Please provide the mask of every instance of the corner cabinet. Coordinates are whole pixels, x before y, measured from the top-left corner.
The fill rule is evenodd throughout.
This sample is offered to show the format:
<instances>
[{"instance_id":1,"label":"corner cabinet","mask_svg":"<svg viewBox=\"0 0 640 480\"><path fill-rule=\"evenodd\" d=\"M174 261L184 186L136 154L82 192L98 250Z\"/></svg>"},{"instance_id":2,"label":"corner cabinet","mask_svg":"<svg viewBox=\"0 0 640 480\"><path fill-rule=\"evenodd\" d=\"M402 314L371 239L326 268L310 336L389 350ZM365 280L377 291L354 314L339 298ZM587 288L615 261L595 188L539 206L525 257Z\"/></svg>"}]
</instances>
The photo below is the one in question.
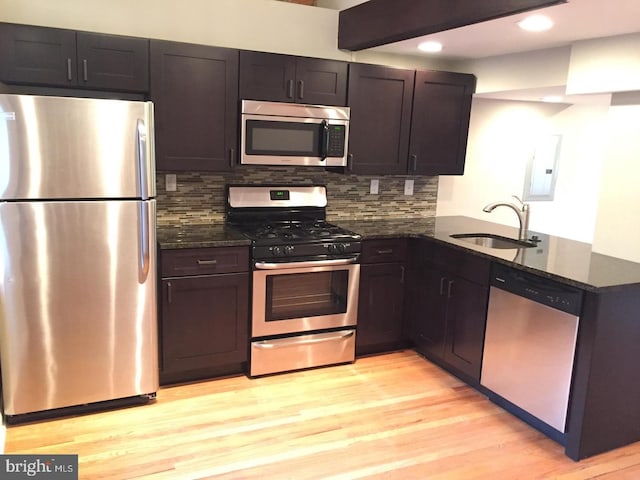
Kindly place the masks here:
<instances>
[{"instance_id":1,"label":"corner cabinet","mask_svg":"<svg viewBox=\"0 0 640 480\"><path fill-rule=\"evenodd\" d=\"M406 238L396 239L364 240L362 247L356 343L356 354L361 355L389 351L403 347L405 343L403 323L403 314L405 275Z\"/></svg>"},{"instance_id":2,"label":"corner cabinet","mask_svg":"<svg viewBox=\"0 0 640 480\"><path fill-rule=\"evenodd\" d=\"M423 175L463 175L464 169L472 96L475 91L476 79L474 75L436 71L417 71L415 80L409 151L409 173Z\"/></svg>"},{"instance_id":3,"label":"corner cabinet","mask_svg":"<svg viewBox=\"0 0 640 480\"><path fill-rule=\"evenodd\" d=\"M162 384L173 383L243 372L248 356L248 310L249 298L248 247L222 247L216 248L161 250L161 280L160 284L161 314L160 332L161 344L161 364L160 379Z\"/></svg>"},{"instance_id":4,"label":"corner cabinet","mask_svg":"<svg viewBox=\"0 0 640 480\"><path fill-rule=\"evenodd\" d=\"M351 108L348 172L374 175L387 174L403 175L407 174L426 175L463 174L472 97L475 90L476 79L474 75L436 71L419 71L399 69L375 65L352 64L350 68L348 104Z\"/></svg>"},{"instance_id":5,"label":"corner cabinet","mask_svg":"<svg viewBox=\"0 0 640 480\"><path fill-rule=\"evenodd\" d=\"M149 43L148 39L85 32L36 26L0 23L0 78L3 82L15 84L81 88L130 92L147 92L149 88L149 71L148 67Z\"/></svg>"},{"instance_id":6,"label":"corner cabinet","mask_svg":"<svg viewBox=\"0 0 640 480\"><path fill-rule=\"evenodd\" d=\"M410 339L418 352L474 385L479 385L488 299L490 271L490 260L425 239L412 239L410 245L410 258L416 259L408 271L407 312Z\"/></svg>"},{"instance_id":7,"label":"corner cabinet","mask_svg":"<svg viewBox=\"0 0 640 480\"><path fill-rule=\"evenodd\" d=\"M238 127L238 50L156 40L150 40L151 98L155 106L156 156L157 168L161 170L181 171L188 170L225 172L232 169L236 161L236 147Z\"/></svg>"},{"instance_id":8,"label":"corner cabinet","mask_svg":"<svg viewBox=\"0 0 640 480\"><path fill-rule=\"evenodd\" d=\"M348 63L339 61L251 51L240 51L240 99L304 103L308 104L346 106Z\"/></svg>"}]
</instances>

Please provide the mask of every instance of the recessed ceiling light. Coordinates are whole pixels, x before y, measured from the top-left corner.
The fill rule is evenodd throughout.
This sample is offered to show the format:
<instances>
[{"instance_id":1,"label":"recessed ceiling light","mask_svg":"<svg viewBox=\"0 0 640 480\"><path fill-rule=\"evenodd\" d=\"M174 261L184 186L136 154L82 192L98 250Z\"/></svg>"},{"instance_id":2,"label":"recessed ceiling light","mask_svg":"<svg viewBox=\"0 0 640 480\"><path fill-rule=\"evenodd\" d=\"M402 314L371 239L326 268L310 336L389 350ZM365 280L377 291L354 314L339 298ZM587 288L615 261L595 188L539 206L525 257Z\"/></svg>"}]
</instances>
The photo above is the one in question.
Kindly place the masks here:
<instances>
[{"instance_id":1,"label":"recessed ceiling light","mask_svg":"<svg viewBox=\"0 0 640 480\"><path fill-rule=\"evenodd\" d=\"M526 31L537 32L549 30L553 25L553 21L547 17L542 15L533 15L526 18L519 22L518 21L518 26Z\"/></svg>"},{"instance_id":2,"label":"recessed ceiling light","mask_svg":"<svg viewBox=\"0 0 640 480\"><path fill-rule=\"evenodd\" d=\"M544 102L551 103L559 103L563 101L563 99L561 96L553 95L548 95L550 96L545 96L540 99Z\"/></svg>"},{"instance_id":3,"label":"recessed ceiling light","mask_svg":"<svg viewBox=\"0 0 640 480\"><path fill-rule=\"evenodd\" d=\"M434 41L426 41L424 42L423 42L418 45L418 49L424 52L435 53L442 51L443 47L443 46L440 42Z\"/></svg>"}]
</instances>

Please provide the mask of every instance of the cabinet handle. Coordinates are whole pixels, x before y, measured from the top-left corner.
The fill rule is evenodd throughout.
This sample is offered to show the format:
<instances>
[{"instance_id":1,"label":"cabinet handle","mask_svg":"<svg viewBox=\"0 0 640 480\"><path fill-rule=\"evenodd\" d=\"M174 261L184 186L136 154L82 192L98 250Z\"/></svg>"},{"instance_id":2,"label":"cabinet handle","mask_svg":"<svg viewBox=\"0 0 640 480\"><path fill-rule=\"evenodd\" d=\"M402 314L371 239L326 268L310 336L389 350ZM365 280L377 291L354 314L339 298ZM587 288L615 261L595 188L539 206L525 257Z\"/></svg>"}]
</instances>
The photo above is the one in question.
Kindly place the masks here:
<instances>
[{"instance_id":1,"label":"cabinet handle","mask_svg":"<svg viewBox=\"0 0 640 480\"><path fill-rule=\"evenodd\" d=\"M67 58L67 77L68 81L72 81L73 77L72 76L72 62L71 58Z\"/></svg>"},{"instance_id":2,"label":"cabinet handle","mask_svg":"<svg viewBox=\"0 0 640 480\"><path fill-rule=\"evenodd\" d=\"M450 298L453 296L452 288L454 284L454 282L455 281L451 280L448 282L447 293L447 297Z\"/></svg>"},{"instance_id":3,"label":"cabinet handle","mask_svg":"<svg viewBox=\"0 0 640 480\"><path fill-rule=\"evenodd\" d=\"M417 171L417 155L413 154L415 155L411 155L411 169L413 172Z\"/></svg>"},{"instance_id":4,"label":"cabinet handle","mask_svg":"<svg viewBox=\"0 0 640 480\"><path fill-rule=\"evenodd\" d=\"M353 170L353 163L354 155L351 153L350 152L347 156L347 171L352 172Z\"/></svg>"},{"instance_id":5,"label":"cabinet handle","mask_svg":"<svg viewBox=\"0 0 640 480\"><path fill-rule=\"evenodd\" d=\"M440 282L440 289L439 293L442 297L444 294L444 287L445 277L441 277Z\"/></svg>"},{"instance_id":6,"label":"cabinet handle","mask_svg":"<svg viewBox=\"0 0 640 480\"><path fill-rule=\"evenodd\" d=\"M217 264L217 260L213 259L211 260L197 260L198 265L215 265Z\"/></svg>"},{"instance_id":7,"label":"cabinet handle","mask_svg":"<svg viewBox=\"0 0 640 480\"><path fill-rule=\"evenodd\" d=\"M88 69L87 60L85 59L82 60L83 70L83 79L86 83L88 80Z\"/></svg>"},{"instance_id":8,"label":"cabinet handle","mask_svg":"<svg viewBox=\"0 0 640 480\"><path fill-rule=\"evenodd\" d=\"M172 284L171 282L167 282L167 295L168 303L171 304L172 302Z\"/></svg>"},{"instance_id":9,"label":"cabinet handle","mask_svg":"<svg viewBox=\"0 0 640 480\"><path fill-rule=\"evenodd\" d=\"M234 148L230 148L229 151L229 165L232 169L234 167L235 163L235 152Z\"/></svg>"},{"instance_id":10,"label":"cabinet handle","mask_svg":"<svg viewBox=\"0 0 640 480\"><path fill-rule=\"evenodd\" d=\"M305 81L301 80L298 82L299 92L299 97L300 99L304 99L304 82Z\"/></svg>"},{"instance_id":11,"label":"cabinet handle","mask_svg":"<svg viewBox=\"0 0 640 480\"><path fill-rule=\"evenodd\" d=\"M393 253L393 249L385 249L383 250L377 250L377 254L380 255L392 254Z\"/></svg>"},{"instance_id":12,"label":"cabinet handle","mask_svg":"<svg viewBox=\"0 0 640 480\"><path fill-rule=\"evenodd\" d=\"M293 97L294 91L293 93L294 87L293 80L288 80L287 93L287 97L289 98L293 98Z\"/></svg>"},{"instance_id":13,"label":"cabinet handle","mask_svg":"<svg viewBox=\"0 0 640 480\"><path fill-rule=\"evenodd\" d=\"M401 275L400 282L402 284L404 284L405 276L405 268L402 264L400 267L401 271Z\"/></svg>"}]
</instances>

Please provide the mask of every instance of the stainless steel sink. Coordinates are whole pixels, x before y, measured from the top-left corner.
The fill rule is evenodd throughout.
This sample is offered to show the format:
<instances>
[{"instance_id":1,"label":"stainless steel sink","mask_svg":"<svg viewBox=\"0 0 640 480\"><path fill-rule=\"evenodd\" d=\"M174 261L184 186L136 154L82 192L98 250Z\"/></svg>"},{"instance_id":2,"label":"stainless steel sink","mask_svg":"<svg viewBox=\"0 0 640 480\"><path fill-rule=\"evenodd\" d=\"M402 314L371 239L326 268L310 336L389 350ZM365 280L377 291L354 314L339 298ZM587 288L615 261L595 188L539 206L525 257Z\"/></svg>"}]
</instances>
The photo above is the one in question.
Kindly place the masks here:
<instances>
[{"instance_id":1,"label":"stainless steel sink","mask_svg":"<svg viewBox=\"0 0 640 480\"><path fill-rule=\"evenodd\" d=\"M488 233L467 233L463 234L452 234L450 237L480 246L497 249L515 249L536 247L537 243L525 241Z\"/></svg>"}]
</instances>

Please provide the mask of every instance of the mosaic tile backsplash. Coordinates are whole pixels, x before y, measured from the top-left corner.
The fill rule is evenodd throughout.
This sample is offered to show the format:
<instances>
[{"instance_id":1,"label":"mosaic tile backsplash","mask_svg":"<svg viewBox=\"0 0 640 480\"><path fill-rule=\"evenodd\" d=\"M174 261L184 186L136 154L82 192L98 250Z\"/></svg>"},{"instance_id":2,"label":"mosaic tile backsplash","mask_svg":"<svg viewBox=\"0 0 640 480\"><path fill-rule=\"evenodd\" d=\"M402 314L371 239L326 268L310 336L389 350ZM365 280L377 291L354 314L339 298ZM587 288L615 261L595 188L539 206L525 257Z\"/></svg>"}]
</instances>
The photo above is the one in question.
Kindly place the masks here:
<instances>
[{"instance_id":1,"label":"mosaic tile backsplash","mask_svg":"<svg viewBox=\"0 0 640 480\"><path fill-rule=\"evenodd\" d=\"M165 174L174 172L157 172L157 195L158 225L206 224L224 221L225 199L225 185L230 184L241 184L254 185L269 184L286 185L291 184L326 185L328 196L327 219L333 221L345 219L364 220L368 219L425 218L435 217L438 183L438 177L376 176L347 175L329 172L321 169L298 167L242 166L230 173L218 174L191 172L177 172L177 192L167 192L165 186ZM404 185L407 178L414 178L414 195L404 196ZM373 177L379 179L379 195L369 194L370 181Z\"/></svg>"}]
</instances>

